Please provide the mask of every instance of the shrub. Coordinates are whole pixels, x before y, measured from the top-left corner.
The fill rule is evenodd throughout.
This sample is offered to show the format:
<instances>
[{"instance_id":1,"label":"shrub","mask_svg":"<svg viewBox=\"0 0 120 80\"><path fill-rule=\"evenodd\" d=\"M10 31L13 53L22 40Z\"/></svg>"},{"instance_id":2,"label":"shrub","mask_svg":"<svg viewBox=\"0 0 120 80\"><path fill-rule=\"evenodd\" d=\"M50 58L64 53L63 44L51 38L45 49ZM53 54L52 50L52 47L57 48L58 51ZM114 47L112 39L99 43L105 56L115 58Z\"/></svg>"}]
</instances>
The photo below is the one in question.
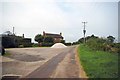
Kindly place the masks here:
<instances>
[{"instance_id":1,"label":"shrub","mask_svg":"<svg viewBox=\"0 0 120 80\"><path fill-rule=\"evenodd\" d=\"M41 46L45 47L49 47L53 45L55 43L42 43Z\"/></svg>"},{"instance_id":2,"label":"shrub","mask_svg":"<svg viewBox=\"0 0 120 80\"><path fill-rule=\"evenodd\" d=\"M38 43L34 43L33 42L32 47L39 47L39 44Z\"/></svg>"},{"instance_id":3,"label":"shrub","mask_svg":"<svg viewBox=\"0 0 120 80\"><path fill-rule=\"evenodd\" d=\"M24 45L19 45L19 48L24 48Z\"/></svg>"},{"instance_id":4,"label":"shrub","mask_svg":"<svg viewBox=\"0 0 120 80\"><path fill-rule=\"evenodd\" d=\"M65 43L66 46L70 46L72 44L70 43Z\"/></svg>"},{"instance_id":5,"label":"shrub","mask_svg":"<svg viewBox=\"0 0 120 80\"><path fill-rule=\"evenodd\" d=\"M76 41L78 42L73 42L72 45L76 45L80 43L81 42Z\"/></svg>"},{"instance_id":6,"label":"shrub","mask_svg":"<svg viewBox=\"0 0 120 80\"><path fill-rule=\"evenodd\" d=\"M115 52L120 53L120 43L113 43L112 46L113 47Z\"/></svg>"},{"instance_id":7,"label":"shrub","mask_svg":"<svg viewBox=\"0 0 120 80\"><path fill-rule=\"evenodd\" d=\"M65 40L61 40L61 43L65 44Z\"/></svg>"},{"instance_id":8,"label":"shrub","mask_svg":"<svg viewBox=\"0 0 120 80\"><path fill-rule=\"evenodd\" d=\"M92 49L95 50L104 50L105 45L106 47L105 40L101 38L99 38L101 39L97 38L92 38L88 40L86 44Z\"/></svg>"},{"instance_id":9,"label":"shrub","mask_svg":"<svg viewBox=\"0 0 120 80\"><path fill-rule=\"evenodd\" d=\"M108 40L107 39L99 38L91 38L87 40L86 45L87 46L88 46L93 50L98 50L105 51L113 53L120 53L120 43L112 43L108 42Z\"/></svg>"}]
</instances>

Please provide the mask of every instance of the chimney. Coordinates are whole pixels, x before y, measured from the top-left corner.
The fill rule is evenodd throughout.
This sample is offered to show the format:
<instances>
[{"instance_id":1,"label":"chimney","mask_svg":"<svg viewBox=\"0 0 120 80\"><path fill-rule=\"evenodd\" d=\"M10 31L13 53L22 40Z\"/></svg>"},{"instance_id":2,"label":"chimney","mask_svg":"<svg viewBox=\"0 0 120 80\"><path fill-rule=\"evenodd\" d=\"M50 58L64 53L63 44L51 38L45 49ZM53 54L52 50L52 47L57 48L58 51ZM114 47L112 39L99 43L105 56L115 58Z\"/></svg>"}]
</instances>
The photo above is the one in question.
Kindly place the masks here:
<instances>
[{"instance_id":1,"label":"chimney","mask_svg":"<svg viewBox=\"0 0 120 80\"><path fill-rule=\"evenodd\" d=\"M60 32L61 37L62 35L62 33Z\"/></svg>"},{"instance_id":2,"label":"chimney","mask_svg":"<svg viewBox=\"0 0 120 80\"><path fill-rule=\"evenodd\" d=\"M22 36L24 39L24 34Z\"/></svg>"},{"instance_id":3,"label":"chimney","mask_svg":"<svg viewBox=\"0 0 120 80\"><path fill-rule=\"evenodd\" d=\"M45 36L45 31L43 31L43 36Z\"/></svg>"},{"instance_id":4,"label":"chimney","mask_svg":"<svg viewBox=\"0 0 120 80\"><path fill-rule=\"evenodd\" d=\"M14 34L14 26L13 28L13 36Z\"/></svg>"}]
</instances>

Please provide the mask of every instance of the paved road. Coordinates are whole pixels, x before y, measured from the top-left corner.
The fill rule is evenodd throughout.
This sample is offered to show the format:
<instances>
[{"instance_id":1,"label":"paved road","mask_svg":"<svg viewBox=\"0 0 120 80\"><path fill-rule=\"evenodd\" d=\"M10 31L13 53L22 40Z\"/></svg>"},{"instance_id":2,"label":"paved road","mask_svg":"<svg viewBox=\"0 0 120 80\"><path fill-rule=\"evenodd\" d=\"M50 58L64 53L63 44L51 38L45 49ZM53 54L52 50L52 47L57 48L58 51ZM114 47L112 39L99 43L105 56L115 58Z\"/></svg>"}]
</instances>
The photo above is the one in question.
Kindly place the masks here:
<instances>
[{"instance_id":1,"label":"paved road","mask_svg":"<svg viewBox=\"0 0 120 80\"><path fill-rule=\"evenodd\" d=\"M4 58L3 59L3 75L10 74L22 75L21 76L21 77L26 78L79 78L79 67L75 57L76 51L76 46L72 46L70 47L58 49L50 48L27 48L9 49L5 50L8 51L8 52L13 54ZM6 67L7 69L7 70L5 69ZM13 69L15 70L10 70Z\"/></svg>"},{"instance_id":2,"label":"paved road","mask_svg":"<svg viewBox=\"0 0 120 80\"><path fill-rule=\"evenodd\" d=\"M28 75L25 77L30 78L34 77L37 78L41 78L56 77L54 78L58 77L56 78L61 77L63 77L76 78L74 77L78 78L79 76L79 69L76 63L75 58L75 47L68 47L70 48L65 48L67 49L59 53L58 51L59 54L55 56L44 64ZM61 67L63 71L62 72L60 71L61 69ZM65 59L67 57L70 59ZM66 63L67 61L67 65Z\"/></svg>"}]
</instances>

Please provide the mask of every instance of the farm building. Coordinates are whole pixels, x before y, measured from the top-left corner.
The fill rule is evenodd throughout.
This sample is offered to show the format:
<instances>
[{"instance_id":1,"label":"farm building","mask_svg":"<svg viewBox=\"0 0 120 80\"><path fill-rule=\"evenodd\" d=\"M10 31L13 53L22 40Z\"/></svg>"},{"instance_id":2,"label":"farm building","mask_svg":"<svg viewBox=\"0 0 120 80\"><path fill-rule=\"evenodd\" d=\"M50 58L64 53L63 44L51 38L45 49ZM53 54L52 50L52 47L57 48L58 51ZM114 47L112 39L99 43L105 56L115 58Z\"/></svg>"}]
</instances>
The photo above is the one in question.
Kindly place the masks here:
<instances>
[{"instance_id":1,"label":"farm building","mask_svg":"<svg viewBox=\"0 0 120 80\"><path fill-rule=\"evenodd\" d=\"M63 40L62 33L59 34L47 33L44 31L43 32L43 37L52 37L54 39L54 43L59 43Z\"/></svg>"},{"instance_id":2,"label":"farm building","mask_svg":"<svg viewBox=\"0 0 120 80\"><path fill-rule=\"evenodd\" d=\"M8 48L21 47L19 46L26 47L30 47L32 45L31 40L31 38L24 38L24 36L18 36L11 34L1 34L0 37L2 41L1 43L3 47Z\"/></svg>"}]
</instances>

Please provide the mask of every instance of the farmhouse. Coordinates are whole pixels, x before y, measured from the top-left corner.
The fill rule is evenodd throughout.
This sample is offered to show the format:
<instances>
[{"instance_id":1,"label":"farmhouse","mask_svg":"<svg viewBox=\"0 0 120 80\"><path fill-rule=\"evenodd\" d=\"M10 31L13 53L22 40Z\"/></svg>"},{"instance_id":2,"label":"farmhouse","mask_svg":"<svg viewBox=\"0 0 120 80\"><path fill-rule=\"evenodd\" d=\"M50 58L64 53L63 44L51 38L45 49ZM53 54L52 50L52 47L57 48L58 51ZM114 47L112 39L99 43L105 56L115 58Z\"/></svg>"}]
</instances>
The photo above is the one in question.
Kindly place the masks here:
<instances>
[{"instance_id":1,"label":"farmhouse","mask_svg":"<svg viewBox=\"0 0 120 80\"><path fill-rule=\"evenodd\" d=\"M43 36L46 37L52 37L54 39L54 43L59 43L63 40L62 33L58 34L46 33L44 30L43 32Z\"/></svg>"},{"instance_id":2,"label":"farmhouse","mask_svg":"<svg viewBox=\"0 0 120 80\"><path fill-rule=\"evenodd\" d=\"M31 39L32 38L24 38L24 33L23 36L17 36L13 34L8 34L4 33L6 34L0 34L0 39L1 37L2 41L1 43L4 48L9 48L20 47L20 45L25 46L23 47L28 47L32 46ZM11 33L11 32L10 31L10 33Z\"/></svg>"}]
</instances>

